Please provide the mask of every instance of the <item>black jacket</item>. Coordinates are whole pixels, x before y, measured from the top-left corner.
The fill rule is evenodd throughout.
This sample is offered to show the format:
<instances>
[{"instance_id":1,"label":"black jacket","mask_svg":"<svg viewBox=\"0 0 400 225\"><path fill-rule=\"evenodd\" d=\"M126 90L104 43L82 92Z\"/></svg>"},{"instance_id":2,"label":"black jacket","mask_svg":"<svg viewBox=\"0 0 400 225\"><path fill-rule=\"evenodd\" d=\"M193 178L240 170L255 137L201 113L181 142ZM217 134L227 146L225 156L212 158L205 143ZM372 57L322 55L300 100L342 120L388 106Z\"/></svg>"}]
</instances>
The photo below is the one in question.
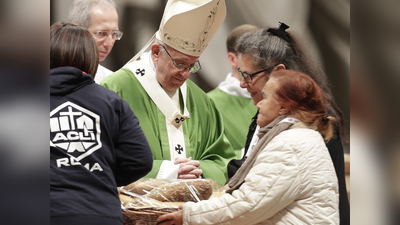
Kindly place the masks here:
<instances>
[{"instance_id":1,"label":"black jacket","mask_svg":"<svg viewBox=\"0 0 400 225\"><path fill-rule=\"evenodd\" d=\"M127 103L115 93L95 83L92 77L73 67L60 67L50 70L50 210L51 224L57 225L70 224L104 224L111 225L122 224L121 207L118 195L117 186L126 185L143 177L152 169L152 153L137 118Z\"/></svg>"}]
</instances>

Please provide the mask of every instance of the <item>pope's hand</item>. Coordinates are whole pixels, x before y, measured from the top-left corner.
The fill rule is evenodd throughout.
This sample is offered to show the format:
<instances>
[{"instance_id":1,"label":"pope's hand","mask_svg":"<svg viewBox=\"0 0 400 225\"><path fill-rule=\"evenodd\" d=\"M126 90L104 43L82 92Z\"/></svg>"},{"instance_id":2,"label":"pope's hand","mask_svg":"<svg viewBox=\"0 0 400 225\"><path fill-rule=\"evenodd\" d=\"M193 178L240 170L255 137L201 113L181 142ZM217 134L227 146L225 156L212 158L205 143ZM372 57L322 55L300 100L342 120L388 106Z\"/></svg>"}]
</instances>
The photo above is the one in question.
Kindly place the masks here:
<instances>
[{"instance_id":1,"label":"pope's hand","mask_svg":"<svg viewBox=\"0 0 400 225\"><path fill-rule=\"evenodd\" d=\"M190 156L189 158L179 159L177 158L174 163L175 164L180 164L180 166L178 172L178 179L194 179L201 178L202 172L202 170L198 167L200 166L200 162L196 160L192 160L192 159Z\"/></svg>"}]
</instances>

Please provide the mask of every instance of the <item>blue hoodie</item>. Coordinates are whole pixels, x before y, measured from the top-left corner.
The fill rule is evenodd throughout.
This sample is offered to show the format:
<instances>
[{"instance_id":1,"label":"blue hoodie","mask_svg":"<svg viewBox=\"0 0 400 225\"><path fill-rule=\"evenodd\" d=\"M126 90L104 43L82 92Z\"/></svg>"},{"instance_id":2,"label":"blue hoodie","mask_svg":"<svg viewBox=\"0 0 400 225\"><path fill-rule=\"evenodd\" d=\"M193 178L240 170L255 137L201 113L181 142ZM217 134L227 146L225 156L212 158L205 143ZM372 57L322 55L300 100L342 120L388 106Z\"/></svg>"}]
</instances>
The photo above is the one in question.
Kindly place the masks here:
<instances>
[{"instance_id":1,"label":"blue hoodie","mask_svg":"<svg viewBox=\"0 0 400 225\"><path fill-rule=\"evenodd\" d=\"M137 119L128 104L115 93L95 83L92 77L78 69L71 67L58 67L50 70L50 218L51 224L56 225L72 224L81 225L102 224L107 225L122 224L121 205L119 200L117 187L126 185L139 179L144 176L151 170L153 161L151 150Z\"/></svg>"}]
</instances>

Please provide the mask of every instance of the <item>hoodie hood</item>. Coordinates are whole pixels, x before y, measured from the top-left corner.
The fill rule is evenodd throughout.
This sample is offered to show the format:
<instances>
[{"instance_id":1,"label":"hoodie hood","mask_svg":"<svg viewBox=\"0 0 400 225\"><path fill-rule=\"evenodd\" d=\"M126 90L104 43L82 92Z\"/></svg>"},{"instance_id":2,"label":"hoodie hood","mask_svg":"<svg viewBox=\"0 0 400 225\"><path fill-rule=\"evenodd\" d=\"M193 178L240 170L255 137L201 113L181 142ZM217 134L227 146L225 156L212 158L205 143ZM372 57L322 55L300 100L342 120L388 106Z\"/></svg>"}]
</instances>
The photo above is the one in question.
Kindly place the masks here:
<instances>
[{"instance_id":1,"label":"hoodie hood","mask_svg":"<svg viewBox=\"0 0 400 225\"><path fill-rule=\"evenodd\" d=\"M94 80L91 75L87 74L80 70L76 68L72 67L57 67L59 68L54 68L50 70L50 95L65 95L69 93L73 92L89 84L94 83Z\"/></svg>"}]
</instances>

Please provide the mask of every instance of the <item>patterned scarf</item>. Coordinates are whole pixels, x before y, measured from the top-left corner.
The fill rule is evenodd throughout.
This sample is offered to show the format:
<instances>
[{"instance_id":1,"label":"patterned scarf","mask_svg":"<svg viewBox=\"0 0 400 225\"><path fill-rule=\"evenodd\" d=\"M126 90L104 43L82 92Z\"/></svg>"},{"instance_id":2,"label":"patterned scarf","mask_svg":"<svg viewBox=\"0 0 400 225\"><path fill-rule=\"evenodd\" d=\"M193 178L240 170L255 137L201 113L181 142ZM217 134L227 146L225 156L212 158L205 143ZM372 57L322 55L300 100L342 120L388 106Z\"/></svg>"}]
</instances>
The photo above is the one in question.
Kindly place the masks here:
<instances>
[{"instance_id":1,"label":"patterned scarf","mask_svg":"<svg viewBox=\"0 0 400 225\"><path fill-rule=\"evenodd\" d=\"M278 117L268 125L260 129L258 135L260 139L259 141L252 151L249 156L233 177L230 180L228 184L230 188L226 192L231 194L235 190L239 188L244 182L246 177L250 170L253 166L259 154L268 144L273 138L283 131L291 127L294 124L290 122L286 122L278 123L287 117L283 115Z\"/></svg>"}]
</instances>

